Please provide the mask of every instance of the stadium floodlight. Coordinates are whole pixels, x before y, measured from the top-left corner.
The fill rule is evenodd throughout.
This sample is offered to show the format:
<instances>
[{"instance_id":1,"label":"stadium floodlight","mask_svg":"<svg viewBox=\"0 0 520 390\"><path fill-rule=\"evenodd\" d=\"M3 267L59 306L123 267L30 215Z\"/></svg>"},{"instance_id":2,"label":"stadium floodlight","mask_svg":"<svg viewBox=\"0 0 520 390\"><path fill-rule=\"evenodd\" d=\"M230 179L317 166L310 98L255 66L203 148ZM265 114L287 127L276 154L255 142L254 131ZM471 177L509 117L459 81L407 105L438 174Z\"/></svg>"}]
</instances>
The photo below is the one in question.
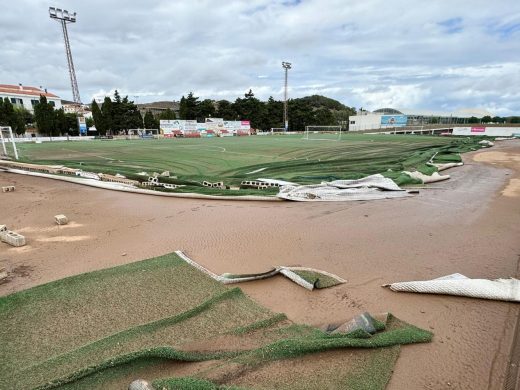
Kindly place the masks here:
<instances>
[{"instance_id":1,"label":"stadium floodlight","mask_svg":"<svg viewBox=\"0 0 520 390\"><path fill-rule=\"evenodd\" d=\"M76 20L76 12L72 13L69 13L69 11L60 9L60 8L49 7L49 16L54 19L58 19L63 20L74 23Z\"/></svg>"},{"instance_id":2,"label":"stadium floodlight","mask_svg":"<svg viewBox=\"0 0 520 390\"><path fill-rule=\"evenodd\" d=\"M288 70L292 68L292 64L288 62L282 61L282 67L284 68L285 74L284 95L284 127L286 132L288 129L288 109L287 105L288 89Z\"/></svg>"},{"instance_id":3,"label":"stadium floodlight","mask_svg":"<svg viewBox=\"0 0 520 390\"><path fill-rule=\"evenodd\" d=\"M70 46L66 24L69 23L76 23L76 12L71 12L59 8L49 7L49 15L51 19L55 19L61 23L67 58L69 74L70 79L72 88L73 100L77 105L79 110L81 104L81 100L74 67Z\"/></svg>"}]
</instances>

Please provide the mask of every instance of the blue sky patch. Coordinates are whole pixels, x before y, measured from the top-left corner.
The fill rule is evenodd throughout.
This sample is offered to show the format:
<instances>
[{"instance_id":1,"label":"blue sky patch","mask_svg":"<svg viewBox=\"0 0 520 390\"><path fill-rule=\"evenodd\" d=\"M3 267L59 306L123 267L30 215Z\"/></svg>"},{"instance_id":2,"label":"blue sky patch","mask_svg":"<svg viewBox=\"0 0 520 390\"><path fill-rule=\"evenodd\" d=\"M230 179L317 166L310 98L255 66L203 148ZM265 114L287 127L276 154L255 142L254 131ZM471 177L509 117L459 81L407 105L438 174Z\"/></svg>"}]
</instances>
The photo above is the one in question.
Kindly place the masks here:
<instances>
[{"instance_id":1,"label":"blue sky patch","mask_svg":"<svg viewBox=\"0 0 520 390\"><path fill-rule=\"evenodd\" d=\"M443 31L449 34L452 34L460 32L463 30L463 19L460 17L456 17L454 18L446 19L446 20L436 23L443 28Z\"/></svg>"}]
</instances>

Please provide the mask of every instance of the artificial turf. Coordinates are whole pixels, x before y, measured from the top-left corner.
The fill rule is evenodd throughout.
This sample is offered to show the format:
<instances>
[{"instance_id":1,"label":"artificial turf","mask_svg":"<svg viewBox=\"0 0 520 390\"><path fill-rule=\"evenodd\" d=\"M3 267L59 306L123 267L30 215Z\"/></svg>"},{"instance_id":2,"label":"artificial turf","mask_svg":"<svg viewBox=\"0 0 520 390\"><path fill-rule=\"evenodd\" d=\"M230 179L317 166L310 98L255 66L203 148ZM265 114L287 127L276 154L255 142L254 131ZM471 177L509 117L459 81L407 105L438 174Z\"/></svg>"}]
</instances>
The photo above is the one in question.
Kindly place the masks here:
<instances>
[{"instance_id":1,"label":"artificial turf","mask_svg":"<svg viewBox=\"0 0 520 390\"><path fill-rule=\"evenodd\" d=\"M308 383L323 384L349 381L369 383L374 388L382 388L390 376L400 345L431 340L431 333L402 322L391 316L375 335L354 333L346 335L330 335L310 326L293 324L282 314L275 314L252 301L239 288L227 288L186 263L173 253L152 259L63 279L0 298L0 333L3 341L0 348L0 388L39 389L60 388L64 389L123 388L139 375L155 383L157 389L196 385L212 388L308 388ZM291 379L294 374L289 368L300 360L312 369L312 381ZM313 354L329 360L331 352L335 356L329 368L323 368L320 359L313 360ZM347 348L362 348L371 351L360 353L336 353ZM287 368L278 378L268 373L280 365ZM372 380L365 373L378 371L378 377Z\"/></svg>"},{"instance_id":2,"label":"artificial turf","mask_svg":"<svg viewBox=\"0 0 520 390\"><path fill-rule=\"evenodd\" d=\"M137 178L136 173L143 171L150 173L168 171L173 177L165 181L189 186L176 191L202 191L199 187L204 179L211 182L222 181L228 185L238 185L243 180L254 180L260 177L293 181L303 184L318 183L322 180L354 179L376 173L380 173L397 180L399 185L411 182L409 177L401 174L403 170L419 170L427 173L433 169L425 165L436 153L438 161L451 161L460 160L459 153L480 148L478 137L441 137L437 136L345 134L340 141L303 140L300 135L233 137L197 139L119 140L104 140L34 143L19 143L19 152L22 161L45 164L62 164L72 168L80 168L88 171L124 174L131 178ZM219 191L211 188L204 191Z\"/></svg>"}]
</instances>

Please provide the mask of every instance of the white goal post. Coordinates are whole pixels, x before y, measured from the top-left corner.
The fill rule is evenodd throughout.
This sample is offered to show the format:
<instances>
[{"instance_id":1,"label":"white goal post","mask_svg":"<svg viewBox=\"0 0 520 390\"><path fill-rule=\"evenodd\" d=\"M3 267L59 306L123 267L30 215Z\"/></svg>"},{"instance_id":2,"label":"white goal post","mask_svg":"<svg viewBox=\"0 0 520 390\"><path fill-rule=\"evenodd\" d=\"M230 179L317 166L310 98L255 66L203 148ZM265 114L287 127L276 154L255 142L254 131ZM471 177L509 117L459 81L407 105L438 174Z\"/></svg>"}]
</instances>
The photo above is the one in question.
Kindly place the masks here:
<instances>
[{"instance_id":1,"label":"white goal post","mask_svg":"<svg viewBox=\"0 0 520 390\"><path fill-rule=\"evenodd\" d=\"M342 132L342 126L321 126L314 125L310 126L306 126L303 139L308 140L329 140L336 141L341 140Z\"/></svg>"},{"instance_id":2,"label":"white goal post","mask_svg":"<svg viewBox=\"0 0 520 390\"><path fill-rule=\"evenodd\" d=\"M8 156L6 145L6 142L11 141L14 153L15 159L18 160L18 153L16 145L14 136L11 127L0 127L0 138L2 145L2 149L4 156Z\"/></svg>"},{"instance_id":3,"label":"white goal post","mask_svg":"<svg viewBox=\"0 0 520 390\"><path fill-rule=\"evenodd\" d=\"M284 128L271 128L270 130L271 134L278 133L282 133L286 132L286 129Z\"/></svg>"}]
</instances>

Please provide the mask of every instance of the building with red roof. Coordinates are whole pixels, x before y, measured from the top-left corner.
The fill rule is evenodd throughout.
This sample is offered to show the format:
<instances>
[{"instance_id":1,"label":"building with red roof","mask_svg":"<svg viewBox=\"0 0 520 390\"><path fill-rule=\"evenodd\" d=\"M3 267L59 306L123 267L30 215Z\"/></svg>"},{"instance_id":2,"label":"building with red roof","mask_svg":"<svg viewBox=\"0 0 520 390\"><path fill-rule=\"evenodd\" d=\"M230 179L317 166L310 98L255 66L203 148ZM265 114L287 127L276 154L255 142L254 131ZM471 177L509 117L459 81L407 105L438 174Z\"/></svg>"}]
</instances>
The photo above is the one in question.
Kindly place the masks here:
<instances>
[{"instance_id":1,"label":"building with red roof","mask_svg":"<svg viewBox=\"0 0 520 390\"><path fill-rule=\"evenodd\" d=\"M49 92L45 89L35 88L37 87L23 86L22 84L16 85L12 85L0 84L0 99L8 98L15 107L24 108L33 113L34 111L34 107L39 101L41 95L46 96L49 103L58 109L62 106L60 97L54 94Z\"/></svg>"}]
</instances>

